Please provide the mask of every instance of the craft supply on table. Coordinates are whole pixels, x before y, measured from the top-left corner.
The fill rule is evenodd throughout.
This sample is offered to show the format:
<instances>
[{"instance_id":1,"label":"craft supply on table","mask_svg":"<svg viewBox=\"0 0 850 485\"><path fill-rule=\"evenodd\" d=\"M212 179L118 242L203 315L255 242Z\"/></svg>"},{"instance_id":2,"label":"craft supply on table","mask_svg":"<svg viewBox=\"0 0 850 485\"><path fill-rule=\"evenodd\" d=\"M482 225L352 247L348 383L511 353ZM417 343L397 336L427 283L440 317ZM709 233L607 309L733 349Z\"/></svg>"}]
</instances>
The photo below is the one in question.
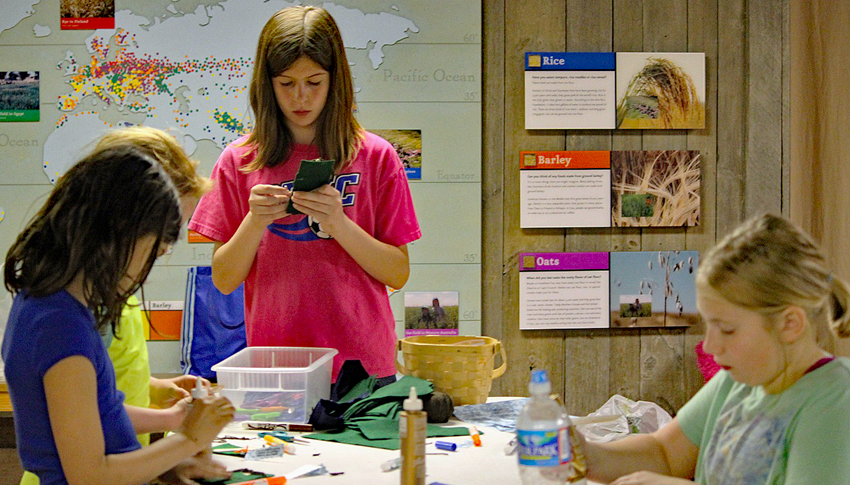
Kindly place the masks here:
<instances>
[{"instance_id":1,"label":"craft supply on table","mask_svg":"<svg viewBox=\"0 0 850 485\"><path fill-rule=\"evenodd\" d=\"M312 432L314 429L312 424L306 423L273 422L272 422L247 420L241 423L242 427L249 430L279 430L297 432Z\"/></svg>"},{"instance_id":2,"label":"craft supply on table","mask_svg":"<svg viewBox=\"0 0 850 485\"><path fill-rule=\"evenodd\" d=\"M444 441L436 441L434 446L438 449L450 451L456 451L458 447L456 443Z\"/></svg>"},{"instance_id":3,"label":"craft supply on table","mask_svg":"<svg viewBox=\"0 0 850 485\"><path fill-rule=\"evenodd\" d=\"M240 482L231 484L232 485L282 485L286 483L287 479L285 476L278 476L276 477L271 477L261 478L254 480Z\"/></svg>"},{"instance_id":4,"label":"craft supply on table","mask_svg":"<svg viewBox=\"0 0 850 485\"><path fill-rule=\"evenodd\" d=\"M287 443L280 445L251 449L245 454L245 460L262 460L277 457L283 457ZM293 452L289 454L294 454L294 450Z\"/></svg>"},{"instance_id":5,"label":"craft supply on table","mask_svg":"<svg viewBox=\"0 0 850 485\"><path fill-rule=\"evenodd\" d=\"M309 445L311 443L308 441L291 435L285 431L264 431L259 433L258 432L258 437L266 439L268 442L272 438L279 440L283 442L297 442L297 443Z\"/></svg>"},{"instance_id":6,"label":"craft supply on table","mask_svg":"<svg viewBox=\"0 0 850 485\"><path fill-rule=\"evenodd\" d=\"M401 441L401 484L406 485L425 485L425 444L427 421L427 414L422 410L423 402L418 397L416 388L411 385L409 396L403 403L403 408L399 420L399 437Z\"/></svg>"},{"instance_id":7,"label":"craft supply on table","mask_svg":"<svg viewBox=\"0 0 850 485\"><path fill-rule=\"evenodd\" d=\"M475 446L478 447L482 446L482 444L479 433L476 426L471 426L470 429L470 435Z\"/></svg>"}]
</instances>

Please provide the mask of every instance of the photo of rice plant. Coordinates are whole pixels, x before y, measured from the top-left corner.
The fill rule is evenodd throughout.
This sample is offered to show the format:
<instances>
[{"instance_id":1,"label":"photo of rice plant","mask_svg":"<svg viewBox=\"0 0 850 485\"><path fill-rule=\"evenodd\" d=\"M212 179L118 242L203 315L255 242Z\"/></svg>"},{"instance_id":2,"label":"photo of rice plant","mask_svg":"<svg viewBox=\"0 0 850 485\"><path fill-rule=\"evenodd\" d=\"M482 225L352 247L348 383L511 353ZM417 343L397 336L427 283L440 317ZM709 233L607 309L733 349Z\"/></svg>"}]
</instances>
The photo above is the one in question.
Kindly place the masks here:
<instances>
[{"instance_id":1,"label":"photo of rice plant","mask_svg":"<svg viewBox=\"0 0 850 485\"><path fill-rule=\"evenodd\" d=\"M703 53L617 53L617 128L626 129L700 129L705 127L705 58Z\"/></svg>"},{"instance_id":2,"label":"photo of rice plant","mask_svg":"<svg viewBox=\"0 0 850 485\"><path fill-rule=\"evenodd\" d=\"M421 130L369 130L388 141L395 149L404 166L408 179L421 180Z\"/></svg>"},{"instance_id":3,"label":"photo of rice plant","mask_svg":"<svg viewBox=\"0 0 850 485\"><path fill-rule=\"evenodd\" d=\"M39 71L0 71L0 122L28 122L39 121L40 116Z\"/></svg>"},{"instance_id":4,"label":"photo of rice plant","mask_svg":"<svg viewBox=\"0 0 850 485\"><path fill-rule=\"evenodd\" d=\"M695 280L698 263L698 251L655 251L651 252L610 252L610 315L612 328L635 327L688 327L697 325L700 319L696 306Z\"/></svg>"},{"instance_id":5,"label":"photo of rice plant","mask_svg":"<svg viewBox=\"0 0 850 485\"><path fill-rule=\"evenodd\" d=\"M611 151L611 207L613 227L670 227L695 226L699 224L701 199L700 194L700 152L691 150L676 150L672 151Z\"/></svg>"}]
</instances>

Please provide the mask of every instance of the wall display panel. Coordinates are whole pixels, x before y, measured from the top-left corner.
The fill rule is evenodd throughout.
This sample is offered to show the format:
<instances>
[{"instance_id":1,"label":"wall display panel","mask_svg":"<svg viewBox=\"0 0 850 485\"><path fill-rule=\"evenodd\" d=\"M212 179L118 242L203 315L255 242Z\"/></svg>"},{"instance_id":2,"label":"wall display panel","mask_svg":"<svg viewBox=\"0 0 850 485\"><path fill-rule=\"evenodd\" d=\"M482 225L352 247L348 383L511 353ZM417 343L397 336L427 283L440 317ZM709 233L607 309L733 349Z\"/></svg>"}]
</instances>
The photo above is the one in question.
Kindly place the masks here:
<instances>
[{"instance_id":1,"label":"wall display panel","mask_svg":"<svg viewBox=\"0 0 850 485\"><path fill-rule=\"evenodd\" d=\"M107 130L137 124L170 130L201 165L201 173L209 174L221 149L251 127L247 85L251 75L257 38L264 23L276 10L302 2L238 0L141 0L118 3L114 13L115 28L64 31L60 25L60 0L33 2L1 2L0 7L0 46L4 53L0 71L39 72L39 122L0 122L0 182L2 186L0 240L5 250L40 204L59 176ZM379 130L408 130L419 133L422 150L418 178L408 178L424 237L410 246L411 281L422 291L460 291L460 330L467 333L480 333L481 35L481 4L470 0L433 2L342 0L322 4L340 25L354 82L357 117L365 128ZM187 267L210 264L212 244L183 241L155 265L144 298L158 304L183 300ZM149 341L153 372L170 372L179 367L179 351L175 342ZM403 305L392 304L397 323L403 320Z\"/></svg>"}]
</instances>

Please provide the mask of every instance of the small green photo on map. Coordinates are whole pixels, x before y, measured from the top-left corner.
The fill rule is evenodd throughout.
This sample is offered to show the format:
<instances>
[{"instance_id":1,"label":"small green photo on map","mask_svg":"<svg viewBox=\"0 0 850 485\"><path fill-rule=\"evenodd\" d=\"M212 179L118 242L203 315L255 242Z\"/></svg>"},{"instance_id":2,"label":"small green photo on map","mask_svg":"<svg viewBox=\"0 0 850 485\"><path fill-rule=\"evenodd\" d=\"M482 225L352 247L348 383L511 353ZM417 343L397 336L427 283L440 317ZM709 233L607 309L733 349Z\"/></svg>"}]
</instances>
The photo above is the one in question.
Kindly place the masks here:
<instances>
[{"instance_id":1,"label":"small green photo on map","mask_svg":"<svg viewBox=\"0 0 850 485\"><path fill-rule=\"evenodd\" d=\"M0 122L39 122L39 109L40 105L39 90L39 71L0 71Z\"/></svg>"}]
</instances>

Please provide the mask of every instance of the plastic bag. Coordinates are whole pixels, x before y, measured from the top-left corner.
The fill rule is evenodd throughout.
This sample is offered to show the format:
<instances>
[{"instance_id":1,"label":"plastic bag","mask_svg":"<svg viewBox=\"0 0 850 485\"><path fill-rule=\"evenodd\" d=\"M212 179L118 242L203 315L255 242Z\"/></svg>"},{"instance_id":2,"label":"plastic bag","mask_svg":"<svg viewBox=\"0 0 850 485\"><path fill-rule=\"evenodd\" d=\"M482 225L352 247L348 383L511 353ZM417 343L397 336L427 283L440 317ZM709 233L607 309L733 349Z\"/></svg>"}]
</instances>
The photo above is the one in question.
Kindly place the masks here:
<instances>
[{"instance_id":1,"label":"plastic bag","mask_svg":"<svg viewBox=\"0 0 850 485\"><path fill-rule=\"evenodd\" d=\"M596 411L584 417L573 418L574 424L587 440L597 442L605 442L617 440L633 433L652 433L671 421L672 417L662 408L654 403L646 401L633 401L616 393Z\"/></svg>"}]
</instances>

